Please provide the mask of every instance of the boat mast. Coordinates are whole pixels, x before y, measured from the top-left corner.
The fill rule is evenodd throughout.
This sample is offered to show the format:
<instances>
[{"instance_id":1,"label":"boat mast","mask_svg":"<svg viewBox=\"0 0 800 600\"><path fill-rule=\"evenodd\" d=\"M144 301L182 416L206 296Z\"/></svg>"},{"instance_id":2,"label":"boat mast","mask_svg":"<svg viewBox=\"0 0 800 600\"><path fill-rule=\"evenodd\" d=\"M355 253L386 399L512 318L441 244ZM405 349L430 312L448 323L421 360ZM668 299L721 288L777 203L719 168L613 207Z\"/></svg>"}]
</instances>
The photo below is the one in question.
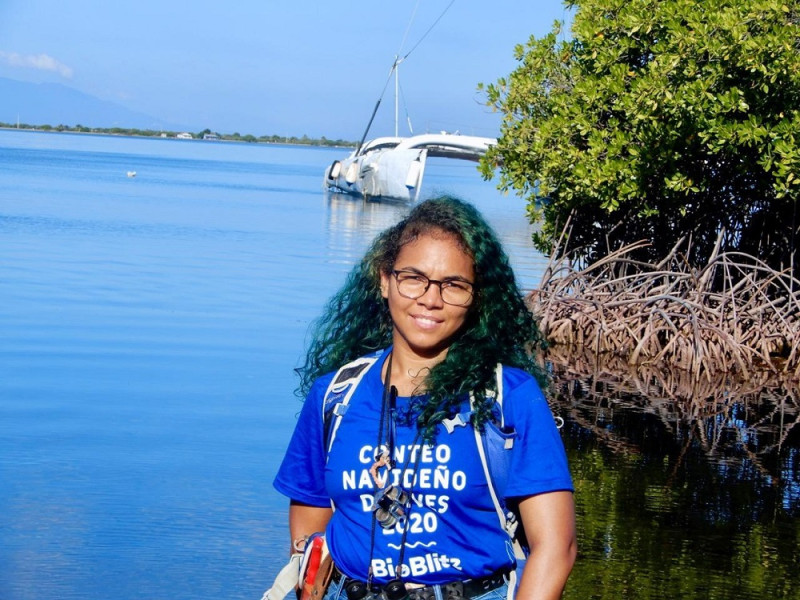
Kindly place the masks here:
<instances>
[{"instance_id":1,"label":"boat mast","mask_svg":"<svg viewBox=\"0 0 800 600\"><path fill-rule=\"evenodd\" d=\"M447 6L423 35L411 49L403 56L396 55L392 68L395 78L395 137L399 137L398 128L398 122L399 118L398 114L399 108L398 102L399 90L398 74L397 70L400 63L404 61L428 35L431 31L455 2L455 0L451 0ZM371 116L362 137L355 150L355 154L358 154L363 146L384 94L391 79L392 71L385 82L383 90L376 103ZM414 13L417 12L415 7ZM419 0L416 4L419 5Z\"/></svg>"},{"instance_id":2,"label":"boat mast","mask_svg":"<svg viewBox=\"0 0 800 600\"><path fill-rule=\"evenodd\" d=\"M399 88L399 82L398 78L399 68L399 64L404 60L396 55L395 60L394 68L395 90L395 99L394 106L395 110L394 119L394 133L395 137L399 136L398 128L399 108L398 104Z\"/></svg>"}]
</instances>

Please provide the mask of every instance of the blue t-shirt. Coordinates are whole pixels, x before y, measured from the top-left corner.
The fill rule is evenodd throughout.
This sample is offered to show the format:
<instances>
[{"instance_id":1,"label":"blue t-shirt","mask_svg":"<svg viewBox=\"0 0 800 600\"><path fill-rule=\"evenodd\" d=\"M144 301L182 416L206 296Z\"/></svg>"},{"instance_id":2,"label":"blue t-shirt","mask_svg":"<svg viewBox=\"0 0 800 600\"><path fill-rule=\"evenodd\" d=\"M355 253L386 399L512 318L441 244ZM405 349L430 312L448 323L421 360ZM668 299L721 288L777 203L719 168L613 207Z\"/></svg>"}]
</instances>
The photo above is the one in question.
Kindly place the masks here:
<instances>
[{"instance_id":1,"label":"blue t-shirt","mask_svg":"<svg viewBox=\"0 0 800 600\"><path fill-rule=\"evenodd\" d=\"M486 576L499 570L514 568L515 562L508 536L502 529L490 495L472 425L458 426L449 433L440 425L435 445L420 444L414 419L401 418L411 412L410 398L400 397L396 400L398 419L394 444L394 468L390 474L380 470L390 482L410 492L412 498L400 575L406 581L430 585ZM366 581L371 561L374 583L382 584L397 577L403 536L401 524L385 530L376 524L372 535L372 508L374 496L379 489L369 472L378 440L384 387L380 374L388 349L362 378L338 427L327 463L323 437L322 401L334 373L320 377L312 386L287 451L274 482L275 489L290 498L308 505L335 508L325 533L335 565L347 576ZM509 498L573 489L563 445L546 401L535 379L520 369L503 367L503 407L506 426L516 431L505 497Z\"/></svg>"}]
</instances>

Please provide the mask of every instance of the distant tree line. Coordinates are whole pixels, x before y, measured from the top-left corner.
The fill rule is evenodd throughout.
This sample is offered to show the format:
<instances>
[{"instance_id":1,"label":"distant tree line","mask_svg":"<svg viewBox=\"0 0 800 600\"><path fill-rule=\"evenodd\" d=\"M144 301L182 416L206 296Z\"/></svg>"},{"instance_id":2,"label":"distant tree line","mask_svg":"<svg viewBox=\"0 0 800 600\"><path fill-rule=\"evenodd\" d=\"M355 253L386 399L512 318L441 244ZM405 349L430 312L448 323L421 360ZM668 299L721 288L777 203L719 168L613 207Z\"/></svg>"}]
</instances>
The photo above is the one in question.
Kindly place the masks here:
<instances>
[{"instance_id":1,"label":"distant tree line","mask_svg":"<svg viewBox=\"0 0 800 600\"><path fill-rule=\"evenodd\" d=\"M237 132L230 134L222 134L208 129L198 132L189 132L193 139L216 139L226 141L230 141L254 143L274 143L338 147L356 147L356 142L341 139L331 140L325 137L317 138L311 138L306 135L300 137L292 136L268 135L256 136L249 134L241 134ZM33 125L25 123L13 124L0 122L0 128L7 128L46 131L89 133L143 137L174 138L183 132L160 130L115 127L109 128L101 128L89 127L78 124L73 126L61 124L54 126L48 124L42 125Z\"/></svg>"}]
</instances>

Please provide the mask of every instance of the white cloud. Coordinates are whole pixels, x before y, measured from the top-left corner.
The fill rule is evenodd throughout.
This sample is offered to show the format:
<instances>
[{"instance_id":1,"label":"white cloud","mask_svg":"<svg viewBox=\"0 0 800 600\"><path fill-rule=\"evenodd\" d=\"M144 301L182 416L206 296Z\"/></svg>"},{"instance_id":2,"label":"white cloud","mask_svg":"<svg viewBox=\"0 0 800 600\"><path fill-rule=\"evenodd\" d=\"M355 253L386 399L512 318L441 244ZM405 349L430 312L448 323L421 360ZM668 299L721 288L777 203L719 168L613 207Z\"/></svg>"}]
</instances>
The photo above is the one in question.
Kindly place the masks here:
<instances>
[{"instance_id":1,"label":"white cloud","mask_svg":"<svg viewBox=\"0 0 800 600\"><path fill-rule=\"evenodd\" d=\"M14 52L8 52L0 51L0 61L13 67L28 68L55 72L65 78L70 79L73 74L73 70L54 58L46 54L24 55Z\"/></svg>"}]
</instances>

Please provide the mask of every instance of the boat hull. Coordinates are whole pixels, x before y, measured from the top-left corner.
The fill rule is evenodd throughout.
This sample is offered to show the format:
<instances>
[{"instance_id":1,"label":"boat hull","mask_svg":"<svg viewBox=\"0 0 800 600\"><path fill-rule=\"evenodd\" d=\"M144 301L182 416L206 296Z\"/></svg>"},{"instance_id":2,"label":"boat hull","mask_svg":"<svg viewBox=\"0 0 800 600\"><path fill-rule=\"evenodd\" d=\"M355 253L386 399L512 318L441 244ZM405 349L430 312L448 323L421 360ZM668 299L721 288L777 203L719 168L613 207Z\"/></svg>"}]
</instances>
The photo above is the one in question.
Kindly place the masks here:
<instances>
[{"instance_id":1,"label":"boat hull","mask_svg":"<svg viewBox=\"0 0 800 600\"><path fill-rule=\"evenodd\" d=\"M345 159L335 161L326 169L323 180L324 187L332 191L362 196L366 198L384 198L415 202L419 197L428 156L437 156L477 161L491 144L496 143L496 139L448 134L425 134L408 138L377 138L369 142Z\"/></svg>"},{"instance_id":2,"label":"boat hull","mask_svg":"<svg viewBox=\"0 0 800 600\"><path fill-rule=\"evenodd\" d=\"M341 161L336 161L325 171L324 186L332 190L372 198L387 198L411 201L415 201L418 197L427 155L427 150L401 150L381 151L359 156L351 156Z\"/></svg>"}]
</instances>

